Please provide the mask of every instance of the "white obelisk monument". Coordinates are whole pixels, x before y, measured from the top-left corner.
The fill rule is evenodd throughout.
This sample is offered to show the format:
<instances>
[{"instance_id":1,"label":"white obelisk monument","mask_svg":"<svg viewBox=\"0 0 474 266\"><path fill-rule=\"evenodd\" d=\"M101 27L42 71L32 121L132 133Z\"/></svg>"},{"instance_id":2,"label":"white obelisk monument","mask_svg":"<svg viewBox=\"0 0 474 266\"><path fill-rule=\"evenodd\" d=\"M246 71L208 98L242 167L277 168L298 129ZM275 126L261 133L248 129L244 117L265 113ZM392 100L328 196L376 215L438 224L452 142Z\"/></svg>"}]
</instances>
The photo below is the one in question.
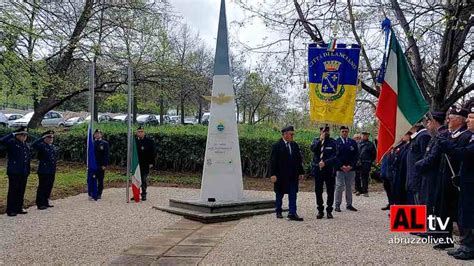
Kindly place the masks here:
<instances>
[{"instance_id":1,"label":"white obelisk monument","mask_svg":"<svg viewBox=\"0 0 474 266\"><path fill-rule=\"evenodd\" d=\"M243 199L243 186L241 161L236 116L236 111L235 96L230 71L228 39L227 23L226 19L225 0L221 0L216 50L214 68L214 73L212 91L212 97L205 97L211 101L210 114L204 164L200 197L200 201L208 201L213 199L217 202L226 201L237 201Z\"/></svg>"}]
</instances>

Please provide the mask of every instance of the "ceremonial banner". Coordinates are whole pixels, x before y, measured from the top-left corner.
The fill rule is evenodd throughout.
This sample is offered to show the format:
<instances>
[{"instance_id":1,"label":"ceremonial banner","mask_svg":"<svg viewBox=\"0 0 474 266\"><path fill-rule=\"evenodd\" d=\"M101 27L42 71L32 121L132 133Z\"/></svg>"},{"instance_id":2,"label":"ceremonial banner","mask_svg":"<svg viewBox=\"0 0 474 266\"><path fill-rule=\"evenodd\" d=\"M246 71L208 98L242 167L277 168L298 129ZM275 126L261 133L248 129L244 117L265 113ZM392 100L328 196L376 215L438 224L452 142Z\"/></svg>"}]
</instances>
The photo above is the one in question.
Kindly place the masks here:
<instances>
[{"instance_id":1,"label":"ceremonial banner","mask_svg":"<svg viewBox=\"0 0 474 266\"><path fill-rule=\"evenodd\" d=\"M308 46L308 54L310 106L310 117L311 121L321 123L344 125L352 125L355 105L356 94L358 82L358 71L360 47L352 44L351 48L346 48L344 44L338 44L334 51L328 51L328 47L317 47L314 43Z\"/></svg>"}]
</instances>

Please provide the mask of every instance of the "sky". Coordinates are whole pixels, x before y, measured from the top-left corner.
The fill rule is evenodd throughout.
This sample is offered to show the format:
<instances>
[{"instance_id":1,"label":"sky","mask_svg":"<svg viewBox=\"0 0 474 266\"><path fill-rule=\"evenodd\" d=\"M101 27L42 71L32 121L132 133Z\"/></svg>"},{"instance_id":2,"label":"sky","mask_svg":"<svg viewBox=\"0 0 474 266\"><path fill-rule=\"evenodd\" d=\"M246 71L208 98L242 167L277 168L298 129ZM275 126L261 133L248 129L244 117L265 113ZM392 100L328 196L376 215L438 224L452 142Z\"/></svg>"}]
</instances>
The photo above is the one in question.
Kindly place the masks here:
<instances>
[{"instance_id":1,"label":"sky","mask_svg":"<svg viewBox=\"0 0 474 266\"><path fill-rule=\"evenodd\" d=\"M205 43L213 50L215 50L218 24L218 19L220 4L220 0L168 0L178 15L182 16L184 23L188 24L195 33L198 33ZM230 35L233 39L252 47L256 46L262 42L263 36L267 35L265 27L262 21L255 19L244 27L240 28L232 24L233 21L241 21L245 19L245 15L244 10L237 5L234 0L227 0L226 4L227 22ZM230 46L230 52L238 52L236 47ZM248 57L250 66L254 64L252 57Z\"/></svg>"}]
</instances>

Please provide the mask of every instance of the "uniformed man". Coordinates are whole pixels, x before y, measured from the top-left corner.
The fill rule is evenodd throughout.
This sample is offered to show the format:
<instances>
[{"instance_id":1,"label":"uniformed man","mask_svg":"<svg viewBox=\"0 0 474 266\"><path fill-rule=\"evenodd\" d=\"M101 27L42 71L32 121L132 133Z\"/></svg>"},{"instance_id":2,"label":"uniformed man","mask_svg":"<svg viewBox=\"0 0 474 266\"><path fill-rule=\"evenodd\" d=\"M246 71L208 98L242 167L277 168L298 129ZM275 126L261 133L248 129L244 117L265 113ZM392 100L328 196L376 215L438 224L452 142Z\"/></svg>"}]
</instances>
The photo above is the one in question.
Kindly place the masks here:
<instances>
[{"instance_id":1,"label":"uniformed man","mask_svg":"<svg viewBox=\"0 0 474 266\"><path fill-rule=\"evenodd\" d=\"M458 220L458 204L459 192L457 187L453 182L453 178L459 174L461 161L446 153L446 150L442 150L438 182L435 189L434 214L442 220L444 221L450 218L446 230L447 234L438 234L438 237L444 239L444 243L433 246L436 249L445 249L454 247L454 244L446 242L453 240L453 222ZM471 133L467 130L466 123L466 119L468 114L468 110L455 106L450 109L448 117L448 126L449 134L448 139L453 148L459 148L467 146L469 144L471 137Z\"/></svg>"},{"instance_id":2,"label":"uniformed man","mask_svg":"<svg viewBox=\"0 0 474 266\"><path fill-rule=\"evenodd\" d=\"M314 155L312 163L311 175L314 177L317 208L318 210L317 219L322 219L324 216L324 207L323 192L324 184L326 185L327 199L327 205L326 210L328 219L332 219L333 217L332 213L333 209L335 184L334 167L336 160L336 154L337 148L336 141L330 137L330 128L328 126L320 128L320 134L319 138L315 138L310 148Z\"/></svg>"},{"instance_id":3,"label":"uniformed man","mask_svg":"<svg viewBox=\"0 0 474 266\"><path fill-rule=\"evenodd\" d=\"M141 126L137 129L136 136L136 143L138 151L138 155L142 182L141 189L142 187L141 196L142 201L146 201L147 197L147 179L150 170L153 166L155 161L155 142L151 139L145 136L144 128ZM131 199L134 200L134 198Z\"/></svg>"},{"instance_id":4,"label":"uniformed man","mask_svg":"<svg viewBox=\"0 0 474 266\"><path fill-rule=\"evenodd\" d=\"M98 199L100 199L103 191L104 186L104 182L105 170L109 163L109 143L102 139L103 135L102 130L96 129L94 133L94 145L96 162L99 169L96 174L98 185Z\"/></svg>"},{"instance_id":5,"label":"uniformed man","mask_svg":"<svg viewBox=\"0 0 474 266\"><path fill-rule=\"evenodd\" d=\"M441 156L441 151L439 147L439 143L440 139L445 137L448 132L447 128L444 124L446 119L446 113L434 111L429 115L427 117L427 129L432 137L428 144L423 158L414 164L417 171L421 174L421 181L420 198L422 203L426 205L428 214L433 214L435 188L438 181Z\"/></svg>"},{"instance_id":6,"label":"uniformed man","mask_svg":"<svg viewBox=\"0 0 474 266\"><path fill-rule=\"evenodd\" d=\"M282 213L282 202L284 194L288 194L289 207L288 220L299 221L303 221L303 218L298 216L297 211L297 196L299 181L304 178L303 159L300 149L297 143L293 141L294 135L294 129L292 125L281 130L282 138L272 146L270 174L272 183L274 183L274 188L276 195L276 218L283 218Z\"/></svg>"},{"instance_id":7,"label":"uniformed man","mask_svg":"<svg viewBox=\"0 0 474 266\"><path fill-rule=\"evenodd\" d=\"M336 172L335 206L335 212L341 212L340 206L342 201L342 194L345 189L346 205L346 210L357 211L357 209L353 207L352 202L352 187L354 182L355 176L355 169L359 152L357 143L352 139L348 137L349 132L349 128L343 125L340 129L340 137L336 140L337 146L337 159L335 168Z\"/></svg>"},{"instance_id":8,"label":"uniformed man","mask_svg":"<svg viewBox=\"0 0 474 266\"><path fill-rule=\"evenodd\" d=\"M8 156L7 173L9 181L9 185L7 199L7 207L6 212L8 216L15 216L18 214L25 214L28 212L23 208L24 200L24 196L28 177L30 173L30 168L31 152L29 147L26 142L28 135L28 130L24 126L14 132L0 138L0 143L6 147Z\"/></svg>"},{"instance_id":9,"label":"uniformed man","mask_svg":"<svg viewBox=\"0 0 474 266\"><path fill-rule=\"evenodd\" d=\"M57 159L58 155L57 147L53 144L54 140L54 131L50 130L43 133L41 138L37 140L32 144L32 148L38 151L38 156L39 162L37 171L39 182L37 190L36 203L38 209L43 210L50 208L55 206L50 204L49 200L53 186L55 178L56 168Z\"/></svg>"},{"instance_id":10,"label":"uniformed man","mask_svg":"<svg viewBox=\"0 0 474 266\"><path fill-rule=\"evenodd\" d=\"M391 185L391 189L392 201L394 205L407 205L407 191L406 187L407 169L407 156L410 144L412 132L408 131L402 138L399 144L393 148L391 152L394 159L388 162L389 171L392 178L390 185Z\"/></svg>"},{"instance_id":11,"label":"uniformed man","mask_svg":"<svg viewBox=\"0 0 474 266\"><path fill-rule=\"evenodd\" d=\"M412 129L411 141L407 155L407 163L406 161L407 169L406 181L407 193L407 203L415 205L426 204L420 199L421 181L421 177L420 173L416 170L415 163L423 158L427 147L431 137L427 130L421 122L414 125Z\"/></svg>"},{"instance_id":12,"label":"uniformed man","mask_svg":"<svg viewBox=\"0 0 474 266\"><path fill-rule=\"evenodd\" d=\"M375 146L369 139L370 133L366 132L362 132L362 136L361 140L358 144L359 152L358 166L360 173L360 178L359 183L356 183L356 190L358 190L355 195L363 195L368 197L368 186L371 168L374 161L375 161L377 152Z\"/></svg>"},{"instance_id":13,"label":"uniformed man","mask_svg":"<svg viewBox=\"0 0 474 266\"><path fill-rule=\"evenodd\" d=\"M468 130L470 134L469 142L464 146L460 146L452 142L443 141L444 147L447 152L453 159L461 161L459 179L459 197L458 224L460 228L461 237L460 246L459 248L448 252L448 254L457 259L464 260L474 260L474 176L474 98L472 98L465 104L465 109L469 111L468 117L466 121Z\"/></svg>"}]
</instances>

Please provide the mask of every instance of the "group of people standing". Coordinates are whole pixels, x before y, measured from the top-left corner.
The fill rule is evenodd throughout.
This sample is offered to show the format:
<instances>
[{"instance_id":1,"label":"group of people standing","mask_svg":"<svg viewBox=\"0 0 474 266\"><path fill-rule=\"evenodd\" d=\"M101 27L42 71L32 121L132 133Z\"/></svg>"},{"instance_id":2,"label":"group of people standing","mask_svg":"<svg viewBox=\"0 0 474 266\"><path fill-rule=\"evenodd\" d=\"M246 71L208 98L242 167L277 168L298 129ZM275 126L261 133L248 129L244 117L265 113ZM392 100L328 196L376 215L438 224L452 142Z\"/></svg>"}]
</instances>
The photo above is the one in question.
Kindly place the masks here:
<instances>
[{"instance_id":1,"label":"group of people standing","mask_svg":"<svg viewBox=\"0 0 474 266\"><path fill-rule=\"evenodd\" d=\"M352 191L355 181L356 195L368 195L368 185L371 168L376 156L376 147L369 139L370 134L364 131L360 140L349 139L349 128L345 126L340 127L340 137L334 139L330 137L330 127L321 127L319 137L315 138L310 148L313 153L313 158L311 166L311 176L314 177L317 209L318 210L317 219L322 219L326 213L328 220L333 218L332 211L341 212L342 197L345 191L346 209L352 211L357 211L352 202ZM288 220L304 221L297 213L296 201L299 183L304 177L303 159L298 144L293 141L294 133L294 127L290 126L282 129L282 139L272 146L270 173L276 195L276 218L283 218L282 211L282 199L284 194L288 194L289 206ZM326 187L327 197L325 209L323 195L324 187Z\"/></svg>"},{"instance_id":2,"label":"group of people standing","mask_svg":"<svg viewBox=\"0 0 474 266\"><path fill-rule=\"evenodd\" d=\"M426 205L428 215L434 215L444 221L448 221L448 225L445 231L440 231L416 234L421 237L431 236L444 240L433 248L442 250L454 247L453 241L453 222L456 221L461 235L461 244L459 248L451 250L447 253L458 259L474 259L474 102L473 98L462 107L453 106L447 115L443 112L431 112L423 120L416 124L382 160L381 167L381 173L388 199L388 205L382 210L388 210L391 205Z\"/></svg>"},{"instance_id":3,"label":"group of people standing","mask_svg":"<svg viewBox=\"0 0 474 266\"><path fill-rule=\"evenodd\" d=\"M30 163L33 156L32 150L36 150L38 162L37 172L38 178L38 183L36 199L36 205L39 210L44 210L48 208L54 207L50 202L51 193L53 188L57 168L58 152L58 147L54 144L55 132L51 130L45 132L31 144L27 143L28 135L28 128L22 127L0 138L0 144L6 147L8 159L7 167L8 183L7 205L6 212L8 216L16 216L19 214L28 214L24 207L24 198L26 187L30 173ZM142 200L146 200L147 180L150 169L153 165L155 158L155 144L153 140L145 136L144 128L138 127L136 134L136 142L142 180L141 195ZM105 171L109 163L109 154L110 152L109 143L103 139L103 132L97 128L94 133L94 152L96 162L99 168L94 176L94 182L97 182L98 194L96 199L101 199L104 186Z\"/></svg>"}]
</instances>

